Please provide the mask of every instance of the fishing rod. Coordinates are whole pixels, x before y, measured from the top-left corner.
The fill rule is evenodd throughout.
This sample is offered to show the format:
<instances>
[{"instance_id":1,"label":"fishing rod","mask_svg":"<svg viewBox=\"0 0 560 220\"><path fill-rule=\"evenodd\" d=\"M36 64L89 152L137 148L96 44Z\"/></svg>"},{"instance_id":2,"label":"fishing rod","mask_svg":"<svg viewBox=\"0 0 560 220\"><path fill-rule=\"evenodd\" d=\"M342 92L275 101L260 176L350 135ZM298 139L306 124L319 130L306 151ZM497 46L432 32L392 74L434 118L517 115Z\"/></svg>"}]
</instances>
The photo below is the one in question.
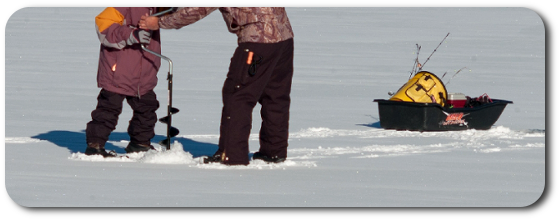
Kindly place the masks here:
<instances>
[{"instance_id":1,"label":"fishing rod","mask_svg":"<svg viewBox=\"0 0 560 220\"><path fill-rule=\"evenodd\" d=\"M426 60L424 63L419 66L419 71L422 70L422 69L426 63L430 60L431 57L441 45L449 35L451 33L447 33L447 34L439 44L430 55Z\"/></svg>"}]
</instances>

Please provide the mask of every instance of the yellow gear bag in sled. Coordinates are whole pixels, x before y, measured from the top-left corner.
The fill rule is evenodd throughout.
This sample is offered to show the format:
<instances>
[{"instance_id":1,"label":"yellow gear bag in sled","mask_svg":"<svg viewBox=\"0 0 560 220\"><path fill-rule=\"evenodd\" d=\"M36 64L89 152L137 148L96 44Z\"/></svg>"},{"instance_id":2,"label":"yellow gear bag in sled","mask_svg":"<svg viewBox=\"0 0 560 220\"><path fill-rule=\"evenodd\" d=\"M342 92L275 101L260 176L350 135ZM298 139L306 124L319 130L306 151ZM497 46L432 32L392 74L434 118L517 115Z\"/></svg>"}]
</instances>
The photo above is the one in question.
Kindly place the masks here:
<instances>
[{"instance_id":1,"label":"yellow gear bag in sled","mask_svg":"<svg viewBox=\"0 0 560 220\"><path fill-rule=\"evenodd\" d=\"M389 100L396 101L412 102L423 103L436 103L444 106L446 102L448 94L446 89L443 83L437 76L432 73L425 71L419 72L397 91Z\"/></svg>"}]
</instances>

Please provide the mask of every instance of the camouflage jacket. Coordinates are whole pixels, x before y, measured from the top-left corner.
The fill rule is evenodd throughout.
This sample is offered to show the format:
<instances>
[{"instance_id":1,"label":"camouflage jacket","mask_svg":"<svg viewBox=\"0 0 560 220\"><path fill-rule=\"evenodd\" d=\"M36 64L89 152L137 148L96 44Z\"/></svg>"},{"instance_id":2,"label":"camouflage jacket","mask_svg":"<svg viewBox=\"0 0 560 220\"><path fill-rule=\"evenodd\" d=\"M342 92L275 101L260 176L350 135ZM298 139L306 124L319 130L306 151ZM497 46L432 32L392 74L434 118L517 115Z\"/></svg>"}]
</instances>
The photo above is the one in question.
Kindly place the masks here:
<instances>
[{"instance_id":1,"label":"camouflage jacket","mask_svg":"<svg viewBox=\"0 0 560 220\"><path fill-rule=\"evenodd\" d=\"M188 7L178 9L175 13L163 16L159 19L159 27L165 29L177 29L192 24L205 17L212 12L219 9L222 14L230 32L235 33L238 37L238 43L250 42L259 43L274 43L293 38L293 32L288 18L285 9L281 7L247 7L243 8L231 7L223 7L219 8L213 7Z\"/></svg>"}]
</instances>

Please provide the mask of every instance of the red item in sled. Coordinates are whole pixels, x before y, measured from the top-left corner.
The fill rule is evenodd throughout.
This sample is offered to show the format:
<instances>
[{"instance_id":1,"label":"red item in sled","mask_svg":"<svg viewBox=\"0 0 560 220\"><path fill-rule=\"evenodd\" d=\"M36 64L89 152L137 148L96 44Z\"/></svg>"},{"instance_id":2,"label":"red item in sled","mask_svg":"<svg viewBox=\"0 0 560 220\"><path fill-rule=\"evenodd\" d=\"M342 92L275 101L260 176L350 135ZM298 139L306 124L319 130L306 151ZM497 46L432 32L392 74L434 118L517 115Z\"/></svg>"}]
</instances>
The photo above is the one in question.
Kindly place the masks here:
<instances>
[{"instance_id":1,"label":"red item in sled","mask_svg":"<svg viewBox=\"0 0 560 220\"><path fill-rule=\"evenodd\" d=\"M465 105L467 100L466 96L462 93L448 93L448 98L447 103L455 108L463 108Z\"/></svg>"}]
</instances>

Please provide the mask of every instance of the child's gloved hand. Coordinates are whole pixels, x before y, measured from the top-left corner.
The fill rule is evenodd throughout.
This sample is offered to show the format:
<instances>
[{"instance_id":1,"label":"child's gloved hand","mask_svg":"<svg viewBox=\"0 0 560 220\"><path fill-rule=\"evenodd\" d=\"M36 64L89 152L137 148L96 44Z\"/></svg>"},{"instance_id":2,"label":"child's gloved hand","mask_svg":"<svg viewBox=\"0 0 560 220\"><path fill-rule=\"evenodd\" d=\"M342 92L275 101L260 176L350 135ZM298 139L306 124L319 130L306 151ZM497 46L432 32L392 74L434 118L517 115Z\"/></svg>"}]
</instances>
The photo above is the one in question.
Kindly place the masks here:
<instances>
[{"instance_id":1,"label":"child's gloved hand","mask_svg":"<svg viewBox=\"0 0 560 220\"><path fill-rule=\"evenodd\" d=\"M139 44L137 43L145 44L149 44L151 39L151 31L140 29L135 29L131 34L131 35L128 41L127 42L128 45Z\"/></svg>"}]
</instances>

